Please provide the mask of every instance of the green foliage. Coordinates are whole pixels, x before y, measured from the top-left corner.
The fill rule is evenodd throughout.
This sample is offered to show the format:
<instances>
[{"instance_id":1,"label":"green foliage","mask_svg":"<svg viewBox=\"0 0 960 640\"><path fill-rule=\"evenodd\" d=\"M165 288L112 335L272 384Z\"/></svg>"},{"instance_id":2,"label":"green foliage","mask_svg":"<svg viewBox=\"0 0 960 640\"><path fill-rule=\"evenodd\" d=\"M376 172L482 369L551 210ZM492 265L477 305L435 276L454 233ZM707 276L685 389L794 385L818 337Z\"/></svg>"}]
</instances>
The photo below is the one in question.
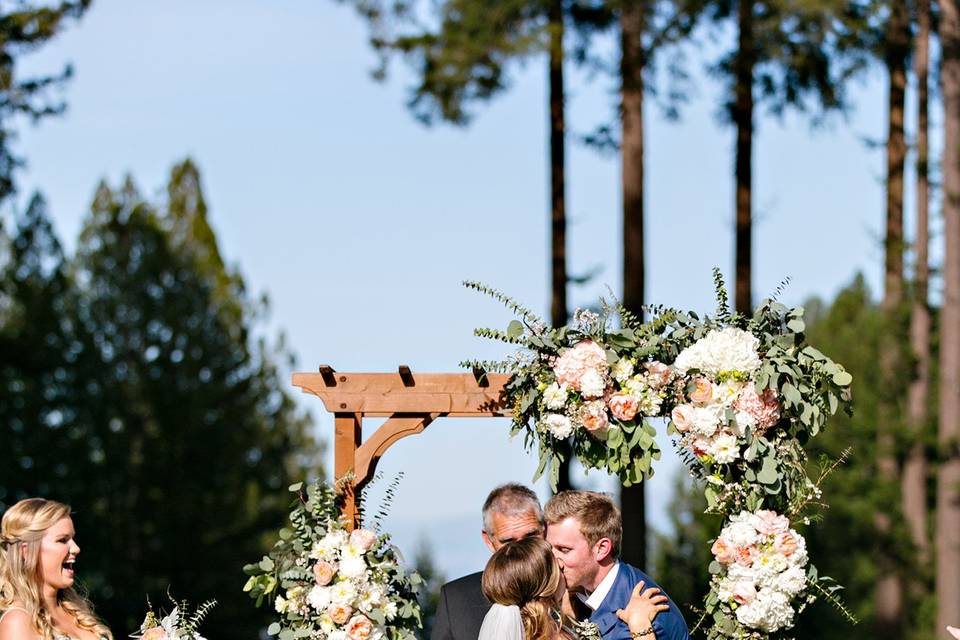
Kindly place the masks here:
<instances>
[{"instance_id":1,"label":"green foliage","mask_svg":"<svg viewBox=\"0 0 960 640\"><path fill-rule=\"evenodd\" d=\"M40 48L57 35L70 21L79 19L91 4L91 0L60 0L52 2L37 2L25 1L7 4L0 12L0 202L6 200L15 190L15 172L24 162L15 154L12 147L16 138L15 121L22 116L34 122L63 113L66 107L65 103L55 97L55 93L72 75L72 68L68 65L59 74L24 78L18 72L18 62L22 56Z\"/></svg>"},{"instance_id":2,"label":"green foliage","mask_svg":"<svg viewBox=\"0 0 960 640\"><path fill-rule=\"evenodd\" d=\"M47 495L73 504L86 559L84 577L97 608L114 629L134 629L142 616L139 594L162 592L170 584L180 585L189 600L200 601L215 594L221 602L211 621L224 633L243 635L264 622L235 588L236 557L262 553L287 509L282 491L292 478L315 473L318 448L309 435L309 419L297 410L283 377L289 356L261 335L258 320L263 310L244 293L240 276L219 272L214 261L198 259L217 248L213 235L172 234L174 214L144 200L130 179L120 190L100 185L73 258L63 258L38 199L20 221L10 261L2 271L2 290L10 293L8 310L0 316L0 347L9 355L0 366L0 510L27 495ZM183 180L173 179L186 201L203 202L197 179L192 196ZM193 229L205 226L203 207L190 208ZM218 287L227 279L237 283L229 297Z\"/></svg>"}]
</instances>

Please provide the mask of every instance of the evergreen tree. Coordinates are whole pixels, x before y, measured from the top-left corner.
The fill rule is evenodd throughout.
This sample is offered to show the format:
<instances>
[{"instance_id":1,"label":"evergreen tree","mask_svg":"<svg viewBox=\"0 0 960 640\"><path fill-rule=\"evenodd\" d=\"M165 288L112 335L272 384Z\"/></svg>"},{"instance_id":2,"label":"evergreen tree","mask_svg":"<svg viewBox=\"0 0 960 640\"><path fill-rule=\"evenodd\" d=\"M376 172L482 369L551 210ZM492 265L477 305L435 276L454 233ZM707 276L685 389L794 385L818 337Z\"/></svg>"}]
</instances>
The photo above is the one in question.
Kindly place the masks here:
<instances>
[{"instance_id":1,"label":"evergreen tree","mask_svg":"<svg viewBox=\"0 0 960 640\"><path fill-rule=\"evenodd\" d=\"M46 117L63 113L66 103L50 95L72 75L72 69L69 65L60 73L55 75L21 78L17 69L17 62L20 57L41 47L51 39L71 21L78 19L89 7L91 0L64 0L57 2L41 2L19 1L0 9L0 203L15 191L14 174L23 161L13 152L12 145L15 138L15 120L22 115L35 122Z\"/></svg>"}]
</instances>

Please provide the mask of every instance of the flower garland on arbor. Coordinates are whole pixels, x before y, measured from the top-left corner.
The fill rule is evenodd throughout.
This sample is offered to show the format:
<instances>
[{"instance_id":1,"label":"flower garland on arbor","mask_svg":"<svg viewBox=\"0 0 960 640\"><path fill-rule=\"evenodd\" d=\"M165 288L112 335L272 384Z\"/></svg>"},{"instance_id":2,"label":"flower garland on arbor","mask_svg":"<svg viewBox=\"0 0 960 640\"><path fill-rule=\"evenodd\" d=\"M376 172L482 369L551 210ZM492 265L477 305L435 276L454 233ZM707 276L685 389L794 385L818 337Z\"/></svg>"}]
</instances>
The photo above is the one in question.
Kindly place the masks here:
<instances>
[{"instance_id":1,"label":"flower garland on arbor","mask_svg":"<svg viewBox=\"0 0 960 640\"><path fill-rule=\"evenodd\" d=\"M764 301L749 318L731 311L722 277L714 270L718 310L713 317L659 307L649 308L650 320L643 323L621 305L601 300L597 312L577 310L570 325L552 328L531 311L503 293L472 281L464 285L499 300L518 316L505 330L477 329L474 334L520 347L518 351L503 361L467 361L461 364L479 374L496 371L512 374L504 390L513 410L512 436L523 432L527 448L536 447L540 457L535 479L546 473L555 488L564 454L561 442L570 442L572 454L588 469L606 469L628 487L650 476L661 454L650 419L666 419L668 432L694 476L703 484L709 512L722 516L724 524L712 547L711 586L699 625L709 640L785 638L798 613L819 596L833 603L851 622L855 620L835 595L840 587L809 564L804 539L795 527L808 522L807 508L819 505L821 480L841 461L823 463L818 479L809 478L804 444L824 428L829 417L841 409L849 413L851 376L842 366L805 342L803 308L788 308L774 298Z\"/></svg>"}]
</instances>

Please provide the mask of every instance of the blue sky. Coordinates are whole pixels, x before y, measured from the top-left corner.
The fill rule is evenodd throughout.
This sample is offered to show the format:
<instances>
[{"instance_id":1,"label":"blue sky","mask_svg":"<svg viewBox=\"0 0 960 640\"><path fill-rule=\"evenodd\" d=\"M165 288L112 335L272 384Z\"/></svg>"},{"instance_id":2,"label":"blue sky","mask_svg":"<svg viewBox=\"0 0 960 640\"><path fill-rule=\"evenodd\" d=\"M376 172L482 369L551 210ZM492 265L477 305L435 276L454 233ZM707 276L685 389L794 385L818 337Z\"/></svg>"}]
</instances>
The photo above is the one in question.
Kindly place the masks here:
<instances>
[{"instance_id":1,"label":"blue sky","mask_svg":"<svg viewBox=\"0 0 960 640\"><path fill-rule=\"evenodd\" d=\"M72 60L77 74L65 93L71 107L64 117L23 128L18 146L30 164L20 180L24 195L36 188L46 193L59 232L70 250L99 179L116 184L129 172L147 195L160 195L171 165L190 155L201 168L212 222L228 260L239 267L252 290L267 293L272 303L271 331L284 331L303 371L327 362L342 371L394 371L399 363L418 371L454 371L463 357L498 357L504 350L471 337L474 326L507 324L506 311L461 287L463 278L483 280L546 312L548 289L548 187L545 60L533 59L513 72L511 91L479 110L471 128L423 128L403 107L409 78L399 63L382 85L369 79L376 61L367 44L365 25L345 6L324 0L168 0L97 0L82 21L23 64L26 72L53 71ZM782 124L760 114L755 150L755 291L758 299L790 275L787 303L833 294L861 269L876 292L880 281L884 156L861 141L885 136L885 78L876 70L851 90L856 109L827 129L812 130L802 118L789 116ZM733 276L733 131L716 119L720 87L701 72L705 61L693 50L689 57L697 88L679 123L667 123L652 104L647 110L647 301L700 310L712 308L712 266ZM509 443L507 421L448 420L394 446L380 465L385 474L406 473L387 526L409 556L421 540L429 540L439 565L450 577L481 568L486 554L479 537L479 507L489 488L508 480L529 481L536 466L519 441ZM609 286L620 291L619 161L571 144L568 156L569 256L573 274L601 268L594 282L571 290L571 304L589 304ZM571 129L583 133L611 115L611 86L572 71L568 111ZM653 525L663 527L671 477L681 471L664 438L665 458L648 490ZM329 440L333 425L318 399L295 394L315 414L318 434ZM582 484L612 490L614 484L596 473Z\"/></svg>"}]
</instances>

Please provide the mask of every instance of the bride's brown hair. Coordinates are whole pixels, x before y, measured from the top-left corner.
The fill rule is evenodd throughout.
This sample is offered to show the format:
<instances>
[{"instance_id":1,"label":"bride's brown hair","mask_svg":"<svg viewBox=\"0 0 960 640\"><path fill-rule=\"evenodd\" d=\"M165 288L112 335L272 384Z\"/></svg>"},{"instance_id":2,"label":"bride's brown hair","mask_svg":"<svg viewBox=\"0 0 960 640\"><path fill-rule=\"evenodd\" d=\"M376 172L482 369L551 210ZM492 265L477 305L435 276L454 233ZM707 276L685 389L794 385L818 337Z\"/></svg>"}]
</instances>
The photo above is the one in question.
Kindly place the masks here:
<instances>
[{"instance_id":1,"label":"bride's brown hair","mask_svg":"<svg viewBox=\"0 0 960 640\"><path fill-rule=\"evenodd\" d=\"M556 605L555 596L561 580L561 572L550 545L540 537L531 537L507 543L495 552L488 562L482 576L482 590L490 602L506 605L515 605L520 608L525 640L553 640L560 628L560 623L552 616Z\"/></svg>"},{"instance_id":2,"label":"bride's brown hair","mask_svg":"<svg viewBox=\"0 0 960 640\"><path fill-rule=\"evenodd\" d=\"M71 511L69 506L55 501L38 498L32 498L20 501L7 509L0 522L0 612L15 606L26 610L34 626L44 640L53 640L55 636L53 622L49 612L43 606L43 581L40 560L41 541L46 531L62 519L70 516ZM79 627L93 632L99 637L114 640L110 630L94 615L92 604L71 588L60 590L57 595L60 605L73 616Z\"/></svg>"}]
</instances>

